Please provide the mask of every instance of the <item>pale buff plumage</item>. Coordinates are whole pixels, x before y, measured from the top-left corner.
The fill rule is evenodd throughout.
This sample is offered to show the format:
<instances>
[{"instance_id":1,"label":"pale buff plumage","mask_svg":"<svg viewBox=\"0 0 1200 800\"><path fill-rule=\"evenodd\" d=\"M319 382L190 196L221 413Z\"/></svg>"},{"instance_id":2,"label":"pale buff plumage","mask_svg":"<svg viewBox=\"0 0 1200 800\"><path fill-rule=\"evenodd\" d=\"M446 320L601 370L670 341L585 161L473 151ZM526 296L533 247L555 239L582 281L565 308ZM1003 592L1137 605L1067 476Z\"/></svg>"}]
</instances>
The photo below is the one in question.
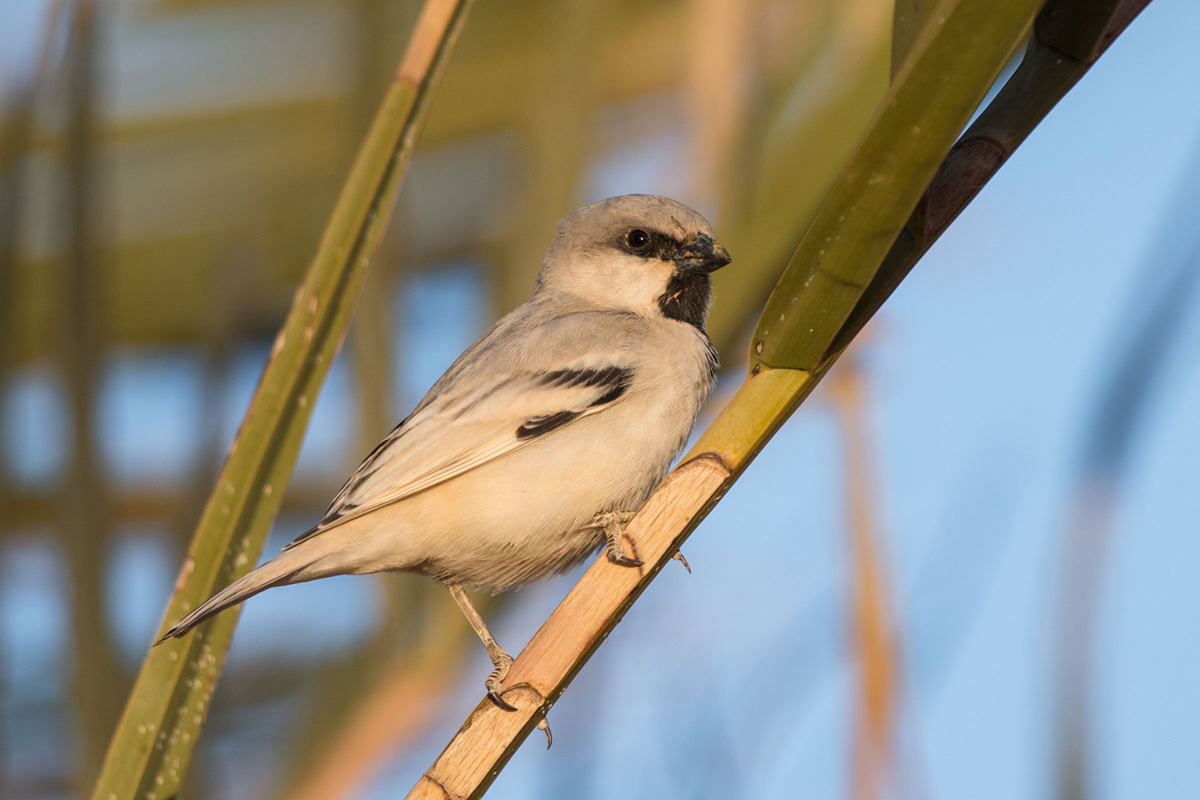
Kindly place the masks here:
<instances>
[{"instance_id":1,"label":"pale buff plumage","mask_svg":"<svg viewBox=\"0 0 1200 800\"><path fill-rule=\"evenodd\" d=\"M357 469L320 523L277 556L215 595L168 630L163 639L182 635L208 617L268 587L339 574L402 571L424 574L451 586L460 603L469 603L460 586L502 591L572 567L608 540L615 560L633 560L613 542L614 523L642 505L684 445L713 380L716 356L702 327L708 304L708 272L729 261L704 219L684 205L656 196L630 195L587 206L564 218L544 260L535 294L462 354L413 411ZM496 646L484 629L479 631L498 666L487 684L494 690L503 674ZM643 232L651 241L643 248L635 247ZM483 623L464 606L478 631Z\"/></svg>"}]
</instances>

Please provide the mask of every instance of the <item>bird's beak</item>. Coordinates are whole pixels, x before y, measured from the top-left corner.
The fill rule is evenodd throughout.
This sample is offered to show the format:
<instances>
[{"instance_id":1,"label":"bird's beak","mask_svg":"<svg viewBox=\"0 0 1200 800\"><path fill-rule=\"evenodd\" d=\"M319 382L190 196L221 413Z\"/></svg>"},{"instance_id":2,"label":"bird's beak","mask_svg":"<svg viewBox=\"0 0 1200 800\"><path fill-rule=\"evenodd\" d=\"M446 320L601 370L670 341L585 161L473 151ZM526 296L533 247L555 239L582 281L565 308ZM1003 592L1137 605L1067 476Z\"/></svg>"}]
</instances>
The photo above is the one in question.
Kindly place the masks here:
<instances>
[{"instance_id":1,"label":"bird's beak","mask_svg":"<svg viewBox=\"0 0 1200 800\"><path fill-rule=\"evenodd\" d=\"M701 233L692 240L681 245L675 252L672 259L679 270L687 272L708 274L730 263L732 259L726 249L714 241L711 236Z\"/></svg>"}]
</instances>

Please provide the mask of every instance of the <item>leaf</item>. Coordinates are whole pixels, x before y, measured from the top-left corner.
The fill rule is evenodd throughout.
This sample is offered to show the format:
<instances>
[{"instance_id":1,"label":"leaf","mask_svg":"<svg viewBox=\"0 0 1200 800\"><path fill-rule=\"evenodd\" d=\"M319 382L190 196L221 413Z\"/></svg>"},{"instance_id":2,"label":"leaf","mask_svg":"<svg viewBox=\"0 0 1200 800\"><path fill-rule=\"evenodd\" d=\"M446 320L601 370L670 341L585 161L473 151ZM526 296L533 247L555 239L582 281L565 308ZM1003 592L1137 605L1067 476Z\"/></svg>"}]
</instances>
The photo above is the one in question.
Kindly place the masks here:
<instances>
[{"instance_id":1,"label":"leaf","mask_svg":"<svg viewBox=\"0 0 1200 800\"><path fill-rule=\"evenodd\" d=\"M751 356L753 368L787 368L814 371L823 363L834 341L959 134L1031 24L1041 3L1035 0L992 3L964 0L940 6L900 73L895 78L870 129L802 239L764 309L756 331Z\"/></svg>"},{"instance_id":2,"label":"leaf","mask_svg":"<svg viewBox=\"0 0 1200 800\"><path fill-rule=\"evenodd\" d=\"M1150 0L1049 0L1036 20L1032 40L1016 70L990 103L955 144L941 166L830 349L834 354L843 350L929 248L1032 131Z\"/></svg>"},{"instance_id":3,"label":"leaf","mask_svg":"<svg viewBox=\"0 0 1200 800\"><path fill-rule=\"evenodd\" d=\"M893 77L901 70L907 57L913 49L924 27L938 9L939 0L895 0L894 6L891 57L891 73Z\"/></svg>"},{"instance_id":4,"label":"leaf","mask_svg":"<svg viewBox=\"0 0 1200 800\"><path fill-rule=\"evenodd\" d=\"M465 21L471 0L429 0L410 40L408 50L363 143L302 285L298 290L242 424L199 523L165 616L163 628L253 566L266 538L292 472L313 404L346 332L369 260L382 236L403 176L447 61ZM112 741L93 796L97 800L171 798L178 793L233 634L237 613L224 613L186 637L150 650Z\"/></svg>"}]
</instances>

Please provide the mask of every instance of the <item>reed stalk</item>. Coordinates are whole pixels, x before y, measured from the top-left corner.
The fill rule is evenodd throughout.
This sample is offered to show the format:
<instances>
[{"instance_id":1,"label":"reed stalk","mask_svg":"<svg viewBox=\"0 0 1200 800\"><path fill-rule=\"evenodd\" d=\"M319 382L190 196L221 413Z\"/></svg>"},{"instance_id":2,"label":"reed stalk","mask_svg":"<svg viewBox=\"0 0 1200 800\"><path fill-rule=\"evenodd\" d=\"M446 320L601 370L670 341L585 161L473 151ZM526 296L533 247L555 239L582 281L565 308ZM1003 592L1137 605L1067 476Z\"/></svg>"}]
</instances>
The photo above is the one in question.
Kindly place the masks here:
<instances>
[{"instance_id":1,"label":"reed stalk","mask_svg":"<svg viewBox=\"0 0 1200 800\"><path fill-rule=\"evenodd\" d=\"M276 340L244 420L203 513L164 618L163 629L214 592L253 568L281 502L317 395L348 328L355 301L366 277L368 262L383 235L403 177L448 60L464 24L472 0L427 0L399 69L384 96L335 207L316 254ZM147 655L112 742L93 794L94 800L153 800L177 795L198 738L239 615L230 611L205 624L190 636L153 648Z\"/></svg>"}]
</instances>

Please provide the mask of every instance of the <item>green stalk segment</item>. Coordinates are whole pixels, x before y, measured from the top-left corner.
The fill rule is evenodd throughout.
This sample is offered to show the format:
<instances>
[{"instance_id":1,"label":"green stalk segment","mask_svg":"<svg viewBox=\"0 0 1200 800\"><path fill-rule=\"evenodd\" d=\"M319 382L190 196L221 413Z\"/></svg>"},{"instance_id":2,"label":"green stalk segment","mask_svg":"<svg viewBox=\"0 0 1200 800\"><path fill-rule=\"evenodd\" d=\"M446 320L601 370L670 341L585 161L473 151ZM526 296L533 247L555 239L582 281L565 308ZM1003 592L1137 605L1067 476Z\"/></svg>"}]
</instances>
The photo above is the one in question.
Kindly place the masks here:
<instances>
[{"instance_id":1,"label":"green stalk segment","mask_svg":"<svg viewBox=\"0 0 1200 800\"><path fill-rule=\"evenodd\" d=\"M801 241L767 303L754 336L750 356L752 370L767 367L815 370L822 361L951 147L1010 56L1025 37L1042 2L1038 0L961 0L942 3L923 27L883 101L874 122Z\"/></svg>"},{"instance_id":2,"label":"green stalk segment","mask_svg":"<svg viewBox=\"0 0 1200 800\"><path fill-rule=\"evenodd\" d=\"M252 568L261 551L291 475L313 405L348 328L355 301L365 278L368 261L384 232L405 171L447 61L465 21L472 0L429 0L410 40L406 56L379 109L355 161L306 276L297 293L194 536L161 627L180 618L206 598ZM177 796L229 646L238 614L230 610L198 628L192 635L154 647L147 655L112 741L92 797L96 800L155 800Z\"/></svg>"},{"instance_id":3,"label":"green stalk segment","mask_svg":"<svg viewBox=\"0 0 1200 800\"><path fill-rule=\"evenodd\" d=\"M942 0L895 0L893 8L893 23L890 73L893 77L898 74L925 26L935 13L940 13L939 6Z\"/></svg>"},{"instance_id":4,"label":"green stalk segment","mask_svg":"<svg viewBox=\"0 0 1200 800\"><path fill-rule=\"evenodd\" d=\"M1032 39L1017 69L950 151L831 348L832 353L841 352L930 247L1063 96L1067 93L1150 0L1049 0L1037 18Z\"/></svg>"}]
</instances>

